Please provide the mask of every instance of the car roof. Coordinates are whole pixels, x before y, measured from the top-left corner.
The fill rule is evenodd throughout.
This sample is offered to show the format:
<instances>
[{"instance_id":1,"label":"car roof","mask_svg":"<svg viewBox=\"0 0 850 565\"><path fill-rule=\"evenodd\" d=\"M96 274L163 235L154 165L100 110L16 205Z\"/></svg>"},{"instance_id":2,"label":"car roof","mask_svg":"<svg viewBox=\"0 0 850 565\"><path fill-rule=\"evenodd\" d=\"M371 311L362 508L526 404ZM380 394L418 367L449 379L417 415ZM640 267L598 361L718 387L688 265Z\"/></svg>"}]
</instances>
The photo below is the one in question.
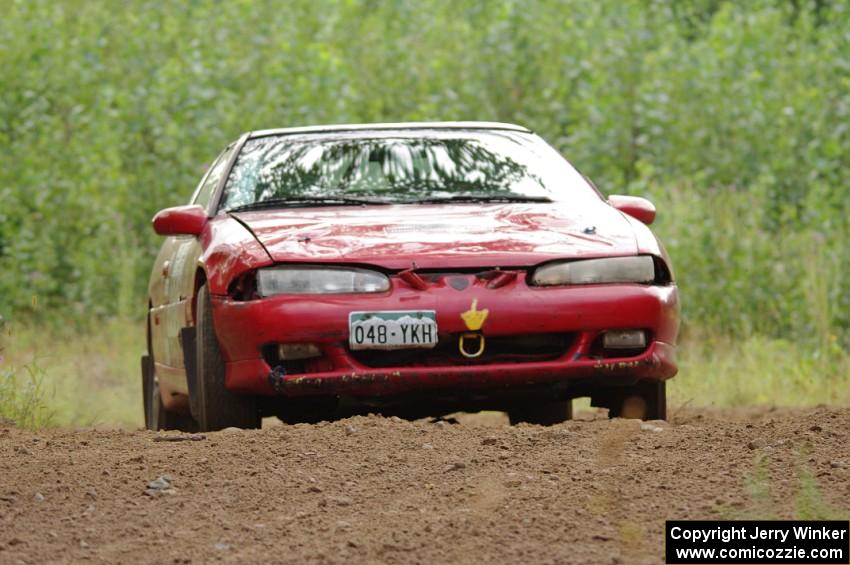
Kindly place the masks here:
<instances>
[{"instance_id":1,"label":"car roof","mask_svg":"<svg viewBox=\"0 0 850 565\"><path fill-rule=\"evenodd\" d=\"M481 130L504 130L531 133L529 129L518 125L506 123L477 121L448 121L444 122L418 122L396 123L350 124L323 125L287 128L269 129L249 132L247 137L252 138L277 135L323 133L358 131L399 130L434 129Z\"/></svg>"}]
</instances>

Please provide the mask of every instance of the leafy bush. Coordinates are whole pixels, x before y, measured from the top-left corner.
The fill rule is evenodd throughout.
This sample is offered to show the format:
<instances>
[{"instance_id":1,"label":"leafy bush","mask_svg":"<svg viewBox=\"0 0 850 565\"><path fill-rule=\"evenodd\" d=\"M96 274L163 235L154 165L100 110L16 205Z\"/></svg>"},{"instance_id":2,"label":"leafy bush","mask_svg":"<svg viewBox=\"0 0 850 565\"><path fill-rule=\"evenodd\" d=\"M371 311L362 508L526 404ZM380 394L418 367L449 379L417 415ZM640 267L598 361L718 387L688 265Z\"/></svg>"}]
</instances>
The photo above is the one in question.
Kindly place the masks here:
<instances>
[{"instance_id":1,"label":"leafy bush","mask_svg":"<svg viewBox=\"0 0 850 565\"><path fill-rule=\"evenodd\" d=\"M37 366L29 365L19 369L0 367L0 424L10 422L22 427L33 428L43 427L51 423L52 415L46 397L46 393L42 384L43 373Z\"/></svg>"},{"instance_id":2,"label":"leafy bush","mask_svg":"<svg viewBox=\"0 0 850 565\"><path fill-rule=\"evenodd\" d=\"M58 310L81 318L142 313L147 277L158 242L148 225L155 210L185 201L207 164L227 142L249 129L317 123L457 119L503 120L527 124L550 140L607 192L647 194L660 203L659 229L676 260L687 324L743 335L758 332L821 343L830 337L845 345L850 324L850 284L840 273L850 256L847 246L850 170L850 11L844 2L764 0L726 2L719 0L646 1L444 0L300 0L284 3L200 0L182 3L138 0L120 11L109 1L7 1L0 25L0 146L0 312L25 318L51 316Z\"/></svg>"}]
</instances>

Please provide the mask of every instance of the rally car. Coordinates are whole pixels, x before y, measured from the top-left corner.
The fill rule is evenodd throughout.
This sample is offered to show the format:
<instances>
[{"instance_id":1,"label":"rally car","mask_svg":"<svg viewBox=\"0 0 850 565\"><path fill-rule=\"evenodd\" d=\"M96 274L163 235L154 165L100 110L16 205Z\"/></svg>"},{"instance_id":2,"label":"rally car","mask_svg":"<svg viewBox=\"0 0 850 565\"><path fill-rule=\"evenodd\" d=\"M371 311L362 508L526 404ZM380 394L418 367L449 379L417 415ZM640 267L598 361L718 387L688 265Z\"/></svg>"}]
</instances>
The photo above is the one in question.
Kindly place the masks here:
<instances>
[{"instance_id":1,"label":"rally car","mask_svg":"<svg viewBox=\"0 0 850 565\"><path fill-rule=\"evenodd\" d=\"M669 257L649 228L656 214L652 203L638 196L604 196L548 143L524 127L501 123L453 122L329 126L251 131L232 143L215 159L186 206L163 209L152 219L155 232L166 237L153 268L149 286L146 353L142 359L145 418L149 429L209 430L259 427L263 416L277 416L286 421L317 421L359 409L419 417L482 409L507 411L512 423L552 424L571 418L571 399L584 396L613 417L666 418L666 380L676 375L675 349L679 322L678 294Z\"/></svg>"}]
</instances>

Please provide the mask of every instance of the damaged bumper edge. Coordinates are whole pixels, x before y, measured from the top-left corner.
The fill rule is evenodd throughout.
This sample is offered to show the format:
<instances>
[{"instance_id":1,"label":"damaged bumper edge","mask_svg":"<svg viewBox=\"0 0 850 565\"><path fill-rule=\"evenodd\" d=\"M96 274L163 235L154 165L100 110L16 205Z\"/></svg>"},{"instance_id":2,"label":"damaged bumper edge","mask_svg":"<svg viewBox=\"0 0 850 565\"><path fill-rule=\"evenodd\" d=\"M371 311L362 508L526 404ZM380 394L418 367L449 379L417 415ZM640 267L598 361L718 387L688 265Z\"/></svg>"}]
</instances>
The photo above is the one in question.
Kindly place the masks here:
<instances>
[{"instance_id":1,"label":"damaged bumper edge","mask_svg":"<svg viewBox=\"0 0 850 565\"><path fill-rule=\"evenodd\" d=\"M640 379L667 380L676 374L675 347L667 343L655 341L643 355L628 359L597 360L593 359L563 360L535 363L523 363L438 367L411 367L382 369L366 368L354 370L338 370L320 373L289 375L271 368L261 358L227 363L227 387L236 392L265 395L280 394L288 396L339 394L358 396L381 396L423 390L433 390L459 387L473 389L497 388L554 383L574 379L598 379L602 381L619 377Z\"/></svg>"}]
</instances>

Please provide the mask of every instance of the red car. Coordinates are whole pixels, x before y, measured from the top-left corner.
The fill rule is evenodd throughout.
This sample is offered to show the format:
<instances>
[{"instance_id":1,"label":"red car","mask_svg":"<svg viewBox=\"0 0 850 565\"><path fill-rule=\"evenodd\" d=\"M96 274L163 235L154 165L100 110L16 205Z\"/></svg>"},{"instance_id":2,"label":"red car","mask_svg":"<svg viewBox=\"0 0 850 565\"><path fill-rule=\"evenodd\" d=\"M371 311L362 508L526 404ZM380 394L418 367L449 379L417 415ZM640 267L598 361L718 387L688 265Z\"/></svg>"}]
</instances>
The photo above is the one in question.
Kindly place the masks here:
<instances>
[{"instance_id":1,"label":"red car","mask_svg":"<svg viewBox=\"0 0 850 565\"><path fill-rule=\"evenodd\" d=\"M349 125L256 131L245 134L220 153L186 206L164 209L153 218L154 231L166 237L153 269L149 287L148 352L142 359L146 424L151 429L215 430L227 427L258 428L262 416L276 415L286 421L316 421L364 409L413 417L483 409L507 411L511 421L550 424L571 418L571 398L589 396L593 405L607 408L611 416L666 418L665 381L676 374L675 347L679 322L678 294L669 257L647 225L654 221L655 209L645 198L603 195L553 148L525 127L474 122Z\"/></svg>"}]
</instances>

